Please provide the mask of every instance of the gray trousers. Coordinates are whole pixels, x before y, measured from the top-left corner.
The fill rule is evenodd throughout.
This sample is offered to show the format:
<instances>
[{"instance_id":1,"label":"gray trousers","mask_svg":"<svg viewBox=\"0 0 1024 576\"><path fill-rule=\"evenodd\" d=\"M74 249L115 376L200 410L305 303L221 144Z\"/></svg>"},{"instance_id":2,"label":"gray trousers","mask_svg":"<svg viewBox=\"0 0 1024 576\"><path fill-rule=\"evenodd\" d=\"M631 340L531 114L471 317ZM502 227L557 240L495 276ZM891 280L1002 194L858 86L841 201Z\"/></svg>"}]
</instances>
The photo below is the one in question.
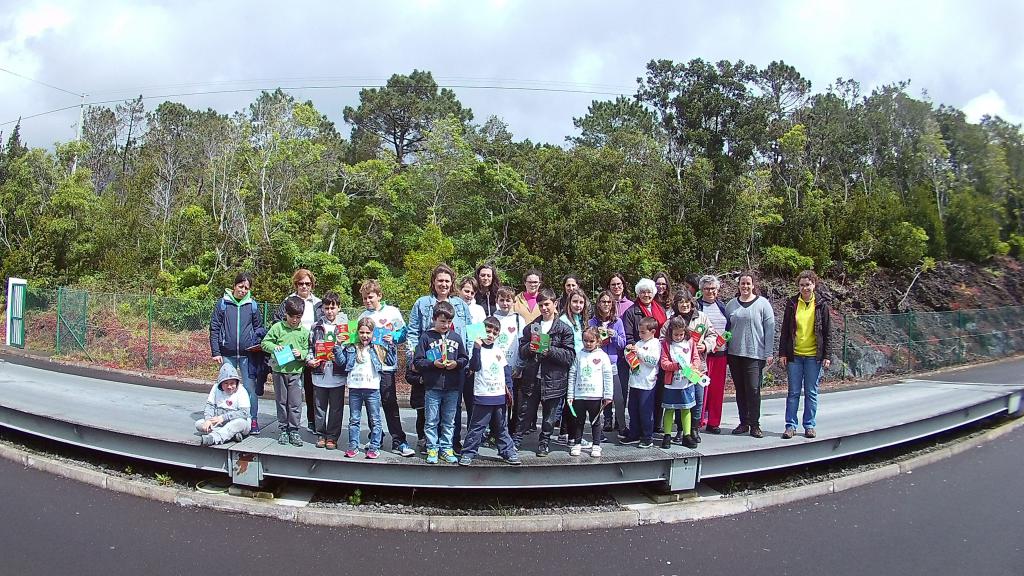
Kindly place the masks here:
<instances>
[{"instance_id":1,"label":"gray trousers","mask_svg":"<svg viewBox=\"0 0 1024 576\"><path fill-rule=\"evenodd\" d=\"M332 388L314 387L315 407L315 429L317 434L325 439L337 441L339 439L342 425L345 390L344 385Z\"/></svg>"},{"instance_id":2,"label":"gray trousers","mask_svg":"<svg viewBox=\"0 0 1024 576\"><path fill-rule=\"evenodd\" d=\"M273 380L277 412L277 418L280 430L289 432L298 431L300 425L302 405L304 397L302 374L289 374L273 372Z\"/></svg>"},{"instance_id":3,"label":"gray trousers","mask_svg":"<svg viewBox=\"0 0 1024 576\"><path fill-rule=\"evenodd\" d=\"M235 434L241 433L244 436L249 435L251 428L251 421L248 419L238 418L229 421L219 426L214 426L208 434L214 438L216 444L221 444L232 440ZM195 422L196 430L202 434L207 434L201 429L206 419L200 419Z\"/></svg>"}]
</instances>

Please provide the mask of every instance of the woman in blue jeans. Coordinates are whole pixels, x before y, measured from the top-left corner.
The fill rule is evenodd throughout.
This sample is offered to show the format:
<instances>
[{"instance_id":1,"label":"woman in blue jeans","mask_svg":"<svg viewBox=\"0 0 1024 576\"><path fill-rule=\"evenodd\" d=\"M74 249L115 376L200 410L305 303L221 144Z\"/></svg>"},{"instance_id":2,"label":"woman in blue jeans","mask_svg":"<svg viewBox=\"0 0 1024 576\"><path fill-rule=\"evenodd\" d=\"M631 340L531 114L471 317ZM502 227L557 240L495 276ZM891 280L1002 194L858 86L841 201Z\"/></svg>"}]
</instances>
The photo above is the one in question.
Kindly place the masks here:
<instances>
[{"instance_id":1,"label":"woman in blue jeans","mask_svg":"<svg viewBox=\"0 0 1024 576\"><path fill-rule=\"evenodd\" d=\"M797 415L802 391L804 397L804 407L802 422L805 437L813 439L816 435L816 416L818 401L818 387L824 371L830 367L832 350L830 306L815 294L815 289L819 279L813 271L805 270L799 274L797 280L799 293L787 300L783 315L779 356L782 366L787 369L788 383L788 394L786 404L786 428L781 438L790 439L797 433Z\"/></svg>"},{"instance_id":2,"label":"woman in blue jeans","mask_svg":"<svg viewBox=\"0 0 1024 576\"><path fill-rule=\"evenodd\" d=\"M241 272L235 278L231 289L226 289L222 298L217 301L212 312L210 326L210 344L212 361L219 365L226 363L232 365L240 375L242 386L249 395L251 415L251 432L258 432L258 397L256 393L256 384L250 371L250 355L249 348L258 344L266 332L257 304L251 297L252 277L248 272Z\"/></svg>"}]
</instances>

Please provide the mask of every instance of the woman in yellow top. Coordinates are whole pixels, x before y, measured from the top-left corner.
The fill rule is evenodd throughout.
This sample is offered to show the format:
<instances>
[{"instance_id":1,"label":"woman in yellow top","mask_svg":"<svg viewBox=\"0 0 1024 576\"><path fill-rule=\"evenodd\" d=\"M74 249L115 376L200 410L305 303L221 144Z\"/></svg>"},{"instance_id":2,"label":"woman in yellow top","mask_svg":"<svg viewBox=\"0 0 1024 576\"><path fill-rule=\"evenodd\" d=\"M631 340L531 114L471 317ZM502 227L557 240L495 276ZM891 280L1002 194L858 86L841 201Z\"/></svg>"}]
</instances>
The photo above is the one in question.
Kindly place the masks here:
<instances>
[{"instance_id":1,"label":"woman in yellow top","mask_svg":"<svg viewBox=\"0 0 1024 576\"><path fill-rule=\"evenodd\" d=\"M805 270L798 275L799 294L788 299L784 311L780 342L779 360L787 370L788 382L788 394L786 404L786 428L781 438L788 439L795 435L797 428L797 414L802 390L804 397L804 408L802 420L805 436L812 439L817 435L815 430L819 383L824 370L830 368L832 349L830 306L816 296L815 289L819 279L813 271Z\"/></svg>"}]
</instances>

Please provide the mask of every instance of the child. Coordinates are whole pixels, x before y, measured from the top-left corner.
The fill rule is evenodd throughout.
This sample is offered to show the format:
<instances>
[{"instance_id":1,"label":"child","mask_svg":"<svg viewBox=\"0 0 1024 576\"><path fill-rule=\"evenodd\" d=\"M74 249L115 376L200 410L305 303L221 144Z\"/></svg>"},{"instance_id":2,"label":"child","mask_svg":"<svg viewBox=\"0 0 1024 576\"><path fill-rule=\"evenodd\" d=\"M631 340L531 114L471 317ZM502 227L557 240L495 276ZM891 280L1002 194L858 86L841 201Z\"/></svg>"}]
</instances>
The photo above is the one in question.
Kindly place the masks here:
<instances>
[{"instance_id":1,"label":"child","mask_svg":"<svg viewBox=\"0 0 1024 576\"><path fill-rule=\"evenodd\" d=\"M508 364L512 373L511 387L513 400L509 418L509 433L514 435L516 428L519 400L517 381L520 379L521 367L519 363L519 344L524 327L527 323L521 315L513 311L515 292L511 287L503 286L498 288L496 297L497 309L494 315L499 321L501 325L501 332L495 343L497 347L505 351Z\"/></svg>"},{"instance_id":2,"label":"child","mask_svg":"<svg viewBox=\"0 0 1024 576\"><path fill-rule=\"evenodd\" d=\"M450 328L455 314L455 308L444 300L435 305L432 313L433 328L423 333L417 345L413 362L422 379L425 390L425 410L426 414L425 433L427 440L427 463L436 464L440 455L447 463L458 463L452 445L455 416L464 381L464 372L470 360L460 335ZM440 436L437 430L440 424Z\"/></svg>"},{"instance_id":3,"label":"child","mask_svg":"<svg viewBox=\"0 0 1024 576\"><path fill-rule=\"evenodd\" d=\"M589 321L589 301L585 293L577 287L569 288L571 278L572 286L576 286L578 281L574 276L568 276L566 280L565 309L559 308L563 313L558 320L567 324L573 333L574 352L578 355L583 348L582 334ZM576 426L571 412L559 407L560 429L559 442L568 444L570 437L574 433ZM600 443L600 436L595 440ZM588 442L584 447L590 447Z\"/></svg>"},{"instance_id":4,"label":"child","mask_svg":"<svg viewBox=\"0 0 1024 576\"><path fill-rule=\"evenodd\" d=\"M346 380L343 365L335 365L333 349L340 346L345 344L336 340L347 330L348 318L340 309L340 297L336 292L328 291L322 300L323 319L314 324L310 332L309 347L310 358L306 363L311 369L314 388L315 414L315 430L318 437L316 448L336 449L341 431Z\"/></svg>"},{"instance_id":5,"label":"child","mask_svg":"<svg viewBox=\"0 0 1024 576\"><path fill-rule=\"evenodd\" d=\"M469 310L471 323L476 324L484 321L486 314L484 308L476 302L475 296L478 288L476 279L471 276L466 276L460 280L458 295L462 298Z\"/></svg>"},{"instance_id":6,"label":"child","mask_svg":"<svg viewBox=\"0 0 1024 576\"><path fill-rule=\"evenodd\" d=\"M381 399L380 390L382 369L384 365L393 365L396 361L396 349L393 342L388 342L383 345L372 345L374 322L368 318L362 318L357 323L358 340L356 344L335 349L335 360L344 366L344 370L347 374L349 393L349 445L344 455L351 459L358 454L362 410L365 405L370 431L366 459L378 459L381 444L382 432L380 408Z\"/></svg>"},{"instance_id":7,"label":"child","mask_svg":"<svg viewBox=\"0 0 1024 576\"><path fill-rule=\"evenodd\" d=\"M620 379L618 367L618 361L626 344L626 337L621 319L617 317L615 299L610 291L605 290L599 294L594 317L590 319L589 326L599 328L599 335L602 330L605 337L602 341L602 349L608 356L611 362L617 368L614 375L613 390L614 420L611 406L606 407L604 413L604 432L610 432L614 430L621 432L626 428L625 408L628 379Z\"/></svg>"},{"instance_id":8,"label":"child","mask_svg":"<svg viewBox=\"0 0 1024 576\"><path fill-rule=\"evenodd\" d=\"M666 323L668 336L662 340L660 366L664 374L665 389L662 406L663 410L662 419L663 435L661 448L666 449L670 447L674 420L679 419L681 423L680 427L681 441L685 447L693 449L698 445L691 434L691 410L695 405L695 388L700 386L686 378L683 372L684 366L697 370L700 362L696 346L693 342L686 318L679 316L674 316Z\"/></svg>"},{"instance_id":9,"label":"child","mask_svg":"<svg viewBox=\"0 0 1024 576\"><path fill-rule=\"evenodd\" d=\"M639 444L639 448L649 448L653 447L654 391L660 355L660 343L656 336L659 325L658 320L650 316L644 316L638 323L638 342L626 346L625 350L627 357L634 355L640 364L631 370L629 378L628 410L629 414L629 427L621 444L627 445Z\"/></svg>"},{"instance_id":10,"label":"child","mask_svg":"<svg viewBox=\"0 0 1024 576\"><path fill-rule=\"evenodd\" d=\"M454 437L454 448L456 452L461 452L461 410L463 405L466 411L467 431L472 414L474 399L474 382L475 374L472 368L467 368L462 395L462 404L456 417L456 421ZM472 276L465 276L459 282L459 297L464 301L469 311L471 325L482 323L486 317L483 307L476 303L475 296L477 289L477 280ZM471 363L474 353L474 345L466 338L467 352Z\"/></svg>"},{"instance_id":11,"label":"child","mask_svg":"<svg viewBox=\"0 0 1024 576\"><path fill-rule=\"evenodd\" d=\"M703 374L708 374L707 361L707 351L714 347L717 336L707 315L703 312L697 309L695 300L686 289L680 289L674 293L672 306L669 312L672 317L680 317L686 320L692 339L693 333L699 326L703 326L705 330L703 338L696 340L696 351L698 355L698 362L692 367ZM691 436L695 443L701 443L700 428L700 422L704 404L705 386L699 385L694 387L695 397L695 404L691 410ZM667 321L660 334L663 339L671 336L668 331ZM673 442L682 443L682 431ZM679 422L681 431L683 423Z\"/></svg>"},{"instance_id":12,"label":"child","mask_svg":"<svg viewBox=\"0 0 1024 576\"><path fill-rule=\"evenodd\" d=\"M289 296L284 303L285 321L275 323L261 342L261 348L270 355L277 410L277 417L281 433L277 442L282 445L290 443L297 447L303 444L299 431L302 404L304 395L302 377L305 361L309 359L308 347L310 331L301 325L306 302L298 296ZM281 351L289 346L294 357L283 364L279 363L276 352Z\"/></svg>"},{"instance_id":13,"label":"child","mask_svg":"<svg viewBox=\"0 0 1024 576\"><path fill-rule=\"evenodd\" d=\"M470 422L466 439L459 464L465 466L471 465L482 441L485 429L490 425L492 433L496 436L499 455L509 464L516 465L522 464L507 429L506 409L507 403L511 398L511 370L508 366L506 352L494 344L501 332L501 325L497 318L491 316L484 320L486 335L482 341L476 341L474 354L470 362L470 368L475 373L474 388L474 402L472 406Z\"/></svg>"},{"instance_id":14,"label":"child","mask_svg":"<svg viewBox=\"0 0 1024 576\"><path fill-rule=\"evenodd\" d=\"M537 452L538 458L549 455L549 442L558 413L557 408L565 402L568 382L568 371L575 357L572 330L564 323L556 319L557 306L554 292L547 287L539 291L536 304L541 315L526 327L520 342L520 354L523 364L522 403L519 410L515 441L518 448L528 424L536 415L538 403L542 404L542 425Z\"/></svg>"},{"instance_id":15,"label":"child","mask_svg":"<svg viewBox=\"0 0 1024 576\"><path fill-rule=\"evenodd\" d=\"M361 284L360 291L365 309L358 318L368 318L373 321L375 328L381 328L390 331L382 337L386 343L402 344L406 341L407 335L406 325L400 312L396 307L384 304L381 286L376 279L368 279ZM395 386L396 363L383 365L381 372L381 383L380 388L382 409L389 434L392 440L392 451L404 457L411 457L416 453L409 445L402 424Z\"/></svg>"},{"instance_id":16,"label":"child","mask_svg":"<svg viewBox=\"0 0 1024 576\"><path fill-rule=\"evenodd\" d=\"M204 411L204 418L195 422L195 428L201 434L200 445L207 446L223 443L232 440L239 442L251 431L249 394L239 386L240 378L236 369L230 363L223 363L220 369L217 383L210 391Z\"/></svg>"},{"instance_id":17,"label":"child","mask_svg":"<svg viewBox=\"0 0 1024 576\"><path fill-rule=\"evenodd\" d=\"M569 373L568 406L576 412L575 427L570 456L580 456L583 447L582 442L585 424L590 421L593 441L591 456L596 458L601 456L602 412L604 407L612 402L614 374L616 369L605 352L599 348L600 338L598 329L590 326L582 333L583 348L578 354Z\"/></svg>"}]
</instances>

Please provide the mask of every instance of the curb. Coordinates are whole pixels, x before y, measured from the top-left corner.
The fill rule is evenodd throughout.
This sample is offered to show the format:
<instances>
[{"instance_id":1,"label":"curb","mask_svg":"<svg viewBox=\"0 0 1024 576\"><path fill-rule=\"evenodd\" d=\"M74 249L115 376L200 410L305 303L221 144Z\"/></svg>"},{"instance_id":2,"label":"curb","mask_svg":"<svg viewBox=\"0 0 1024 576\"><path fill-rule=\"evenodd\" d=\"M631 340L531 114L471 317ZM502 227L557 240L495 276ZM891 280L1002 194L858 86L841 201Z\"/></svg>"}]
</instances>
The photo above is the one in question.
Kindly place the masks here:
<instances>
[{"instance_id":1,"label":"curb","mask_svg":"<svg viewBox=\"0 0 1024 576\"><path fill-rule=\"evenodd\" d=\"M994 440L1024 426L1023 417L1002 424L978 436L962 440L944 448L877 468L807 485L737 498L711 496L664 504L647 503L628 505L622 511L561 515L508 516L431 516L331 510L320 508L296 508L253 499L170 488L122 478L48 457L34 454L0 443L0 457L30 468L116 492L176 505L273 518L315 526L444 533L510 532L550 532L628 528L653 524L689 522L750 512L839 492L905 474Z\"/></svg>"}]
</instances>

